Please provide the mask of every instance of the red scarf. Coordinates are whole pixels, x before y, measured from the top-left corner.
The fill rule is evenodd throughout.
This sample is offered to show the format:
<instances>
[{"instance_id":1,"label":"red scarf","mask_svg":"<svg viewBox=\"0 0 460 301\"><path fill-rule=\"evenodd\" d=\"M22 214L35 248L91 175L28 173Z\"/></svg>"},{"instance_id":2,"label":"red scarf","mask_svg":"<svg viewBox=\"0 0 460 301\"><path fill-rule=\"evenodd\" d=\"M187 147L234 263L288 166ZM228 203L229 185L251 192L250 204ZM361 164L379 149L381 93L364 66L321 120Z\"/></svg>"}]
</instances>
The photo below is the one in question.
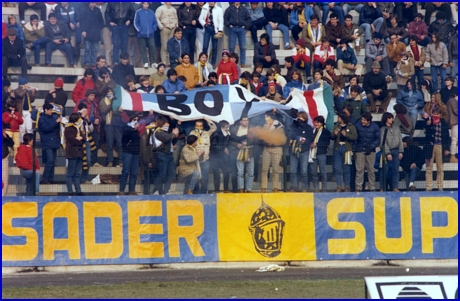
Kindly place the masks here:
<instances>
[{"instance_id":1,"label":"red scarf","mask_svg":"<svg viewBox=\"0 0 460 301\"><path fill-rule=\"evenodd\" d=\"M406 117L402 114L397 114L397 116L401 121L405 127L409 127L409 123L407 122Z\"/></svg>"}]
</instances>

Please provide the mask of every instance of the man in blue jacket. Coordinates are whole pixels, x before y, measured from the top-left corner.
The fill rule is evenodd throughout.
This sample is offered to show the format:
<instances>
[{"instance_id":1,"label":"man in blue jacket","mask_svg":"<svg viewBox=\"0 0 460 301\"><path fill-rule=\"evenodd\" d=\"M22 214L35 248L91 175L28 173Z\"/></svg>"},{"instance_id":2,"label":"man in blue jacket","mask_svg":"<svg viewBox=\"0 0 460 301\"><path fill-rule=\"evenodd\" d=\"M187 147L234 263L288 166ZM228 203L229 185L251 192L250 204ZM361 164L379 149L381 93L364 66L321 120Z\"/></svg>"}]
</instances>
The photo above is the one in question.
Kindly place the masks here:
<instances>
[{"instance_id":1,"label":"man in blue jacket","mask_svg":"<svg viewBox=\"0 0 460 301\"><path fill-rule=\"evenodd\" d=\"M173 69L169 69L167 73L168 80L167 78L162 84L165 90L165 93L176 94L178 94L186 90L185 84L180 80L177 79L177 72Z\"/></svg>"},{"instance_id":2,"label":"man in blue jacket","mask_svg":"<svg viewBox=\"0 0 460 301\"><path fill-rule=\"evenodd\" d=\"M337 69L343 74L341 75L346 75L355 74L359 76L362 76L363 69L363 65L357 63L357 59L354 50L348 45L351 41L344 37L339 43L337 49Z\"/></svg>"},{"instance_id":3,"label":"man in blue jacket","mask_svg":"<svg viewBox=\"0 0 460 301\"><path fill-rule=\"evenodd\" d=\"M146 48L148 45L149 51L149 55L152 68L156 62L156 52L154 36L155 32L157 29L157 20L155 14L153 10L149 9L149 2L142 2L142 9L137 10L135 14L134 21L134 26L137 32L137 36L141 55L144 65L144 69L149 67L149 60L147 57Z\"/></svg>"},{"instance_id":4,"label":"man in blue jacket","mask_svg":"<svg viewBox=\"0 0 460 301\"><path fill-rule=\"evenodd\" d=\"M364 170L366 169L368 173L369 187L369 191L375 191L375 172L374 168L375 156L376 155L375 150L380 142L380 129L378 125L372 122L372 115L366 112L362 115L361 122L357 122L355 126L358 136L355 147L356 181L355 180L356 192L360 192L363 190L364 174Z\"/></svg>"},{"instance_id":5,"label":"man in blue jacket","mask_svg":"<svg viewBox=\"0 0 460 301\"><path fill-rule=\"evenodd\" d=\"M53 105L49 103L45 103L43 107L45 113L41 115L38 122L38 128L42 145L43 157L42 162L45 167L44 172L42 176L42 180L41 184L52 184L54 177L55 161L57 149L61 148L60 147L60 127L61 117L57 114L53 114L54 109Z\"/></svg>"},{"instance_id":6,"label":"man in blue jacket","mask_svg":"<svg viewBox=\"0 0 460 301\"><path fill-rule=\"evenodd\" d=\"M170 65L171 69L175 69L178 65L182 63L182 54L187 53L189 53L189 45L187 41L188 40L183 39L182 36L183 32L181 28L176 28L174 31L174 36L170 39L168 40L167 45L167 50L169 54L170 61Z\"/></svg>"}]
</instances>

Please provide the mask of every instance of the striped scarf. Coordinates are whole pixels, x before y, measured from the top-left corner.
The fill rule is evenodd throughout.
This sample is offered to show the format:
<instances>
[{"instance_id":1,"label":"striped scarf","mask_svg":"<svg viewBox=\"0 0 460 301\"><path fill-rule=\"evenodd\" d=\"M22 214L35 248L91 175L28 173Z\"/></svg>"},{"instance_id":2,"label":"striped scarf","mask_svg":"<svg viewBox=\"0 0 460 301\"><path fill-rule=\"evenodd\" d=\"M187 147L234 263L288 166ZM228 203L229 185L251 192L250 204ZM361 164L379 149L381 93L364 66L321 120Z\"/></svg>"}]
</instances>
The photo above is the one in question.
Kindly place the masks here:
<instances>
[{"instance_id":1,"label":"striped scarf","mask_svg":"<svg viewBox=\"0 0 460 301\"><path fill-rule=\"evenodd\" d=\"M317 33L316 36L313 36L313 33L310 22L308 25L307 23L307 29L308 37L314 42L320 42L322 38L322 36L321 25L319 24L317 29Z\"/></svg>"},{"instance_id":2,"label":"striped scarf","mask_svg":"<svg viewBox=\"0 0 460 301\"><path fill-rule=\"evenodd\" d=\"M300 67L303 68L304 68L305 64L303 60L304 59L300 59ZM296 50L296 54L299 55L300 54L300 50Z\"/></svg>"},{"instance_id":3,"label":"striped scarf","mask_svg":"<svg viewBox=\"0 0 460 301\"><path fill-rule=\"evenodd\" d=\"M223 80L225 75L225 77L227 86L228 85L230 85L230 75L233 75L231 74L225 73L221 73L219 76L218 81L220 85L223 85Z\"/></svg>"},{"instance_id":4,"label":"striped scarf","mask_svg":"<svg viewBox=\"0 0 460 301\"><path fill-rule=\"evenodd\" d=\"M82 124L83 126L81 132L84 134L86 134L87 141L86 140L85 145L83 148L83 155L84 153L83 160L83 170L87 170L89 169L88 162L87 153L86 142L90 142L89 143L90 147L90 151L92 151L96 150L96 145L92 137L91 131L90 131L86 122L83 122Z\"/></svg>"},{"instance_id":5,"label":"striped scarf","mask_svg":"<svg viewBox=\"0 0 460 301\"><path fill-rule=\"evenodd\" d=\"M321 135L323 129L322 125L320 128L316 130L316 135L314 140L314 144L315 143L317 144ZM317 146L314 148L310 148L310 156L309 156L311 160L316 159L317 150ZM314 161L309 161L312 162Z\"/></svg>"},{"instance_id":6,"label":"striped scarf","mask_svg":"<svg viewBox=\"0 0 460 301\"><path fill-rule=\"evenodd\" d=\"M106 118L106 125L111 125L113 111L111 110L107 113ZM111 106L111 100L109 98L105 97L104 100L103 100L106 105Z\"/></svg>"},{"instance_id":7,"label":"striped scarf","mask_svg":"<svg viewBox=\"0 0 460 301\"><path fill-rule=\"evenodd\" d=\"M344 155L344 164L347 165L352 165L352 155L353 155L352 151L346 151Z\"/></svg>"},{"instance_id":8,"label":"striped scarf","mask_svg":"<svg viewBox=\"0 0 460 301\"><path fill-rule=\"evenodd\" d=\"M300 137L295 138L297 139L291 139L290 141L291 149L292 153L296 155L297 158L299 158L302 150L302 147L300 141Z\"/></svg>"},{"instance_id":9,"label":"striped scarf","mask_svg":"<svg viewBox=\"0 0 460 301\"><path fill-rule=\"evenodd\" d=\"M199 82L200 83L207 81L208 79L209 72L208 71L208 63L204 63L204 65L202 62L198 62L197 65Z\"/></svg>"}]
</instances>

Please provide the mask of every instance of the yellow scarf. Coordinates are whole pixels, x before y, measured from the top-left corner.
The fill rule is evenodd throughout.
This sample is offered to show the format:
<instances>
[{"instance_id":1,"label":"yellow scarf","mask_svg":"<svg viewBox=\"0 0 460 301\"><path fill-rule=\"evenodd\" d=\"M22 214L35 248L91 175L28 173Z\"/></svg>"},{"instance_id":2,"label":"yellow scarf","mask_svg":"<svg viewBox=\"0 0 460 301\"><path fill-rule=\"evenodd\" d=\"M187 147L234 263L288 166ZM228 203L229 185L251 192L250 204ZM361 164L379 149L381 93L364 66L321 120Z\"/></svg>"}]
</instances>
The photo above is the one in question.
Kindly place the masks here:
<instances>
[{"instance_id":1,"label":"yellow scarf","mask_svg":"<svg viewBox=\"0 0 460 301\"><path fill-rule=\"evenodd\" d=\"M300 67L303 68L304 68L304 62L301 57L300 62ZM296 53L298 56L300 52L300 50L297 50Z\"/></svg>"},{"instance_id":2,"label":"yellow scarf","mask_svg":"<svg viewBox=\"0 0 460 301\"><path fill-rule=\"evenodd\" d=\"M194 132L195 132L195 136L199 137L198 138L199 144L202 144L203 143L201 134L199 130L195 129Z\"/></svg>"},{"instance_id":3,"label":"yellow scarf","mask_svg":"<svg viewBox=\"0 0 460 301\"><path fill-rule=\"evenodd\" d=\"M113 113L111 109L107 114L106 117L106 125L111 125L112 113ZM111 105L111 101L106 97L104 99L105 104L107 105Z\"/></svg>"},{"instance_id":4,"label":"yellow scarf","mask_svg":"<svg viewBox=\"0 0 460 301\"><path fill-rule=\"evenodd\" d=\"M200 61L197 66L198 72L199 83L205 82L207 80L206 75L201 71L206 68L207 64L208 63L204 63L204 64Z\"/></svg>"},{"instance_id":5,"label":"yellow scarf","mask_svg":"<svg viewBox=\"0 0 460 301\"><path fill-rule=\"evenodd\" d=\"M248 80L247 84L243 84L242 85L241 80L240 78L239 83L241 86L246 86L246 89L250 92L254 93L255 92L251 89L251 85L249 81Z\"/></svg>"},{"instance_id":6,"label":"yellow scarf","mask_svg":"<svg viewBox=\"0 0 460 301\"><path fill-rule=\"evenodd\" d=\"M317 35L315 38L313 35L313 33L310 22L307 26L307 33L309 38L314 42L320 42L322 38L322 35L321 26L322 25L318 24Z\"/></svg>"},{"instance_id":7,"label":"yellow scarf","mask_svg":"<svg viewBox=\"0 0 460 301\"><path fill-rule=\"evenodd\" d=\"M317 144L320 136L322 132L323 128L322 125L318 130L317 128L316 137L315 135L314 143L316 143ZM316 159L317 150L317 146L315 148L311 148L310 151L310 158L312 159Z\"/></svg>"}]
</instances>

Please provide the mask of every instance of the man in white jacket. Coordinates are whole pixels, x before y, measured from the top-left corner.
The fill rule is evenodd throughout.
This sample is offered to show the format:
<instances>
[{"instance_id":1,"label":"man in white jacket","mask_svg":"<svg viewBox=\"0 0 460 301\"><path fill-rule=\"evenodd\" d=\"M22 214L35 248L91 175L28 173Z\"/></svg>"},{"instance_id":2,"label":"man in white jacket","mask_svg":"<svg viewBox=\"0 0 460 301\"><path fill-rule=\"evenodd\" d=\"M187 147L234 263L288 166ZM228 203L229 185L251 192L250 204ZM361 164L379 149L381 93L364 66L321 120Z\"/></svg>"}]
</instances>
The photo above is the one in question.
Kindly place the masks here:
<instances>
[{"instance_id":1,"label":"man in white jacket","mask_svg":"<svg viewBox=\"0 0 460 301\"><path fill-rule=\"evenodd\" d=\"M203 6L199 19L200 24L204 27L203 52L209 55L208 50L210 38L212 42L212 52L211 63L214 69L216 65L217 55L218 39L223 37L223 28L224 24L223 17L223 10L215 4L217 2L209 2Z\"/></svg>"}]
</instances>

